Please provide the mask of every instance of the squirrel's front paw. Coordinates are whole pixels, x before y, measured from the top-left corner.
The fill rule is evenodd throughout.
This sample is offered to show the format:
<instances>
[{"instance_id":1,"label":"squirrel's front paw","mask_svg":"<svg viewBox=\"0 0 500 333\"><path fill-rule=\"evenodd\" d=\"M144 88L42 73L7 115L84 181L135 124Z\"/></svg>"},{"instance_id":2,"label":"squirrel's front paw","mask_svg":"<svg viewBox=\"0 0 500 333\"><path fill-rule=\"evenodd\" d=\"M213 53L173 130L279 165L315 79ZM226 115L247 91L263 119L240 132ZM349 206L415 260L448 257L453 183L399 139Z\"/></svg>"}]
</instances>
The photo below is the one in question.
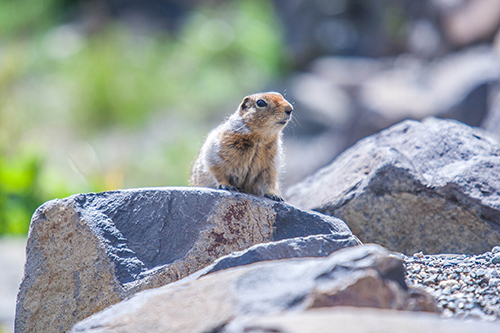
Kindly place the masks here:
<instances>
[{"instance_id":1,"label":"squirrel's front paw","mask_svg":"<svg viewBox=\"0 0 500 333\"><path fill-rule=\"evenodd\" d=\"M227 185L220 185L219 184L218 189L225 190L233 192L241 192L241 188L240 190L238 187Z\"/></svg>"},{"instance_id":2,"label":"squirrel's front paw","mask_svg":"<svg viewBox=\"0 0 500 333\"><path fill-rule=\"evenodd\" d=\"M264 194L264 197L268 198L272 200L280 202L284 202L284 200L281 196L273 194Z\"/></svg>"}]
</instances>

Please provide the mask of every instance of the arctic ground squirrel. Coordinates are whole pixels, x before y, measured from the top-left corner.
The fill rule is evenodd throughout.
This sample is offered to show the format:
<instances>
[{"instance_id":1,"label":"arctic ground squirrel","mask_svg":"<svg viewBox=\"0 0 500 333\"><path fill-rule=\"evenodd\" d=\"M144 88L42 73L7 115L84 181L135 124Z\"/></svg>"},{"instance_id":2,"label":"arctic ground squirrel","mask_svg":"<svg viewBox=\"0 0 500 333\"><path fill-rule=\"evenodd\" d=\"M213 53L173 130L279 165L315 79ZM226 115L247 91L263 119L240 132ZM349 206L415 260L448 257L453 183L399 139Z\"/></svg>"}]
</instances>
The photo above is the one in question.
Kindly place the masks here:
<instances>
[{"instance_id":1,"label":"arctic ground squirrel","mask_svg":"<svg viewBox=\"0 0 500 333\"><path fill-rule=\"evenodd\" d=\"M271 92L253 94L245 97L234 114L233 114L223 123L210 132L206 139L194 164L191 177L191 185L242 192L259 196L263 196L276 201L284 201L279 192L278 176L282 163L282 130L291 119L293 107L280 93Z\"/></svg>"}]
</instances>

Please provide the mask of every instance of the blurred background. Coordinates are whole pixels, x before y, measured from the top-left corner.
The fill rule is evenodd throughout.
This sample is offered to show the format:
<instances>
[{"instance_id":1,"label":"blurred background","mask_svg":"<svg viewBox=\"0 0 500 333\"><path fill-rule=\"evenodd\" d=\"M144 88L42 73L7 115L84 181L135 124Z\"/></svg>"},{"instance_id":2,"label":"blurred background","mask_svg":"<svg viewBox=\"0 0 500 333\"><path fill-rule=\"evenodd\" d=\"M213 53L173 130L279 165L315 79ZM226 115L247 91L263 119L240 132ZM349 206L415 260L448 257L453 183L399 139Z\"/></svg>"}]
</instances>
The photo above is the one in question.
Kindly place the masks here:
<instances>
[{"instance_id":1,"label":"blurred background","mask_svg":"<svg viewBox=\"0 0 500 333\"><path fill-rule=\"evenodd\" d=\"M500 0L263 0L0 0L0 331L11 332L15 297L22 273L24 242L32 213L42 202L83 192L93 192L135 187L187 185L192 164L207 132L234 111L243 97L254 92L272 90L282 92L295 107L295 118L285 131L286 172L283 176L284 189L325 165L358 140L405 119L421 119L428 116L457 119L470 125L483 127L493 133L500 134Z\"/></svg>"}]
</instances>

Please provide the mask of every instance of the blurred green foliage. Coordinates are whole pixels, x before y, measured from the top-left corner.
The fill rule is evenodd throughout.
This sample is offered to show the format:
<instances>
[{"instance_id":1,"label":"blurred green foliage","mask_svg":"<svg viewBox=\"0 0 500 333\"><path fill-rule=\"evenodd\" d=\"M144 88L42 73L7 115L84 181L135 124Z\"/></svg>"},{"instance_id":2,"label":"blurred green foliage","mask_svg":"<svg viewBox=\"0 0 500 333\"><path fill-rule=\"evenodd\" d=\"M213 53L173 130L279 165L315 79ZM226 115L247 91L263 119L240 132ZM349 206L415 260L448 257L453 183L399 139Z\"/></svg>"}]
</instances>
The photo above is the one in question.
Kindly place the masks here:
<instances>
[{"instance_id":1,"label":"blurred green foliage","mask_svg":"<svg viewBox=\"0 0 500 333\"><path fill-rule=\"evenodd\" d=\"M45 0L41 1L33 0L2 0L0 3L0 36L2 39L9 38L16 38L20 36L32 34L38 30L45 29L55 22L57 15L62 10L60 1L54 0Z\"/></svg>"},{"instance_id":2,"label":"blurred green foliage","mask_svg":"<svg viewBox=\"0 0 500 333\"><path fill-rule=\"evenodd\" d=\"M183 27L176 33L146 29L130 29L123 22L110 21L96 32L89 33L77 22L62 23L63 2L55 0L0 0L0 234L27 233L31 213L46 200L82 192L102 191L128 187L187 185L191 164L208 130L234 109L242 96L259 90L286 69L281 32L269 0L227 2L216 7L202 6L186 16Z\"/></svg>"}]
</instances>

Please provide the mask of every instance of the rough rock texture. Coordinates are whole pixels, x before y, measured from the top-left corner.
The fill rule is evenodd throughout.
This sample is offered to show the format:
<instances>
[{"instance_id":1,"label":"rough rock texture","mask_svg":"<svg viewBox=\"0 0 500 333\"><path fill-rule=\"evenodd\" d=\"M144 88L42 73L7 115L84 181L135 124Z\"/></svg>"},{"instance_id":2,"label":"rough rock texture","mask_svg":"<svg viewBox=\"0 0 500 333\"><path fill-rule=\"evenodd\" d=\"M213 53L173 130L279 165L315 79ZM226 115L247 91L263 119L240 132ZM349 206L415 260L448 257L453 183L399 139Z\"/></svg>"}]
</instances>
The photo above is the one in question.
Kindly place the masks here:
<instances>
[{"instance_id":1,"label":"rough rock texture","mask_svg":"<svg viewBox=\"0 0 500 333\"><path fill-rule=\"evenodd\" d=\"M188 278L160 288L139 293L127 300L113 306L75 325L71 332L201 332L216 331L238 316L257 314L271 314L287 310L300 311L313 308L345 305L368 306L383 308L436 311L435 303L425 292L408 288L404 282L404 274L403 261L377 245L353 247L337 251L326 258L292 259L264 262L213 273L195 280Z\"/></svg>"},{"instance_id":2,"label":"rough rock texture","mask_svg":"<svg viewBox=\"0 0 500 333\"><path fill-rule=\"evenodd\" d=\"M454 121L429 118L422 122L406 121L365 139L346 151L328 166L288 190L285 196L289 202L341 218L363 242L373 242L399 252L409 254L421 251L428 253L483 253L500 243L500 145L484 131Z\"/></svg>"},{"instance_id":3,"label":"rough rock texture","mask_svg":"<svg viewBox=\"0 0 500 333\"><path fill-rule=\"evenodd\" d=\"M499 329L498 324L479 322L467 322L455 320L443 320L434 314L405 312L376 309L358 308L335 308L333 309L316 309L307 311L303 313L290 313L267 316L250 316L239 319L225 327L219 332L224 333L303 333L325 333L338 332L361 333L399 333L403 332L420 333L496 333Z\"/></svg>"},{"instance_id":4,"label":"rough rock texture","mask_svg":"<svg viewBox=\"0 0 500 333\"><path fill-rule=\"evenodd\" d=\"M341 220L314 212L309 213L291 206L242 194L199 188L155 188L77 195L61 200L53 200L41 206L34 214L30 228L27 246L27 258L24 277L18 296L16 315L16 332L48 331L67 331L74 323L119 301L139 290L160 286L184 277L208 265L221 256L244 249L259 243L320 234L336 235L339 246L358 244L357 240Z\"/></svg>"}]
</instances>

